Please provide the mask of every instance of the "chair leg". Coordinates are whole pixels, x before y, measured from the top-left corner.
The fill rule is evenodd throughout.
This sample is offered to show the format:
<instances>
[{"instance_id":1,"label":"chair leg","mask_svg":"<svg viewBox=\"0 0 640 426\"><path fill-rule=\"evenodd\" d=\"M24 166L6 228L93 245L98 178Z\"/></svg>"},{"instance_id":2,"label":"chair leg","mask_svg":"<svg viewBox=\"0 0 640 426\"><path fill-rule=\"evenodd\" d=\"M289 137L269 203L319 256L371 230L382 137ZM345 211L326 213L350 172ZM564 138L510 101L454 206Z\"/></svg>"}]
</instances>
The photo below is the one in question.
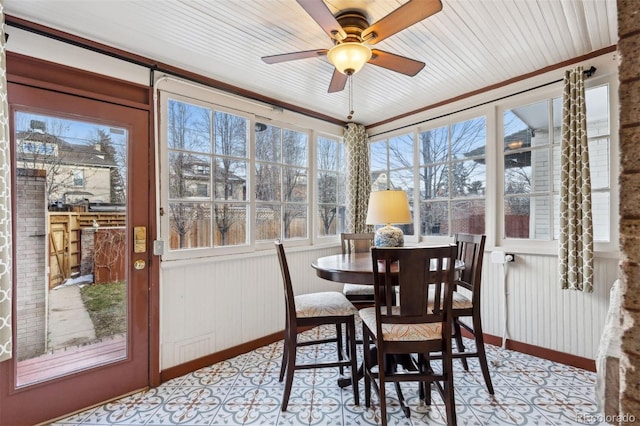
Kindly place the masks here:
<instances>
[{"instance_id":1,"label":"chair leg","mask_svg":"<svg viewBox=\"0 0 640 426\"><path fill-rule=\"evenodd\" d=\"M424 400L426 405L429 406L431 405L431 381L425 381L420 384L419 393L419 397ZM430 365L430 360L428 355L422 354L418 354L418 363L421 373L434 373Z\"/></svg>"},{"instance_id":2,"label":"chair leg","mask_svg":"<svg viewBox=\"0 0 640 426\"><path fill-rule=\"evenodd\" d=\"M284 377L285 372L287 367L288 358L289 346L289 335L288 337L289 332L285 330L285 334L283 346L283 352L280 372L279 377L279 382L282 382Z\"/></svg>"},{"instance_id":3,"label":"chair leg","mask_svg":"<svg viewBox=\"0 0 640 426\"><path fill-rule=\"evenodd\" d=\"M400 384L400 382L395 382L395 387L399 402L400 405L402 410L405 415L406 418L411 418L410 409L406 403L404 398Z\"/></svg>"},{"instance_id":4,"label":"chair leg","mask_svg":"<svg viewBox=\"0 0 640 426\"><path fill-rule=\"evenodd\" d=\"M447 418L447 425L456 425L455 395L454 391L452 358L448 356L444 356L442 362L443 371L446 377L444 381L444 390L443 395Z\"/></svg>"},{"instance_id":5,"label":"chair leg","mask_svg":"<svg viewBox=\"0 0 640 426\"><path fill-rule=\"evenodd\" d=\"M293 348L289 348L288 352L287 361L286 378L281 410L286 411L291 391L295 368L297 348L296 346L297 338L293 335L294 341Z\"/></svg>"},{"instance_id":6,"label":"chair leg","mask_svg":"<svg viewBox=\"0 0 640 426\"><path fill-rule=\"evenodd\" d=\"M489 371L484 342L481 321L479 314L473 316L474 332L476 348L481 369L489 394L494 395L494 391Z\"/></svg>"},{"instance_id":7,"label":"chair leg","mask_svg":"<svg viewBox=\"0 0 640 426\"><path fill-rule=\"evenodd\" d=\"M456 317L453 321L454 335L458 352L463 353L465 352L465 348L463 342L460 323ZM468 371L468 363L466 357L462 357L460 360L462 364L465 371Z\"/></svg>"},{"instance_id":8,"label":"chair leg","mask_svg":"<svg viewBox=\"0 0 640 426\"><path fill-rule=\"evenodd\" d=\"M380 402L381 422L381 426L387 426L386 394L385 377L385 371L386 365L381 351L378 351L377 355L378 369L378 394Z\"/></svg>"},{"instance_id":9,"label":"chair leg","mask_svg":"<svg viewBox=\"0 0 640 426\"><path fill-rule=\"evenodd\" d=\"M370 342L369 335L366 329L363 324L363 369L365 396L365 405L368 409L371 405L371 383L370 370L372 367L372 351L370 347Z\"/></svg>"},{"instance_id":10,"label":"chair leg","mask_svg":"<svg viewBox=\"0 0 640 426\"><path fill-rule=\"evenodd\" d=\"M351 362L351 368L350 366L351 373L352 387L354 395L354 401L355 405L359 405L359 394L358 371L357 361L356 342L355 322L355 318L352 316L347 323L347 328L346 332L349 351L349 358Z\"/></svg>"},{"instance_id":11,"label":"chair leg","mask_svg":"<svg viewBox=\"0 0 640 426\"><path fill-rule=\"evenodd\" d=\"M338 323L334 326L336 327L337 345L338 357L339 361L343 361L343 349L342 328L342 323ZM339 369L340 375L344 374L344 370L343 366L340 366Z\"/></svg>"}]
</instances>

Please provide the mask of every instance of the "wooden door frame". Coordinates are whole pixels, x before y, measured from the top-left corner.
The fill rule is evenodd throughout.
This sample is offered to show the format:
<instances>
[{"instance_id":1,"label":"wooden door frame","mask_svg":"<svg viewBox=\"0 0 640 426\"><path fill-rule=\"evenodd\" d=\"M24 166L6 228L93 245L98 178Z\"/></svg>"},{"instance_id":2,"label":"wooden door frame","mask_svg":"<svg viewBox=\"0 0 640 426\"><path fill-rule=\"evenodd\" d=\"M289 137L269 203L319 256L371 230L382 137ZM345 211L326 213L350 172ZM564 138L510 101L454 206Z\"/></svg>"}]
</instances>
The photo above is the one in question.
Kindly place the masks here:
<instances>
[{"instance_id":1,"label":"wooden door frame","mask_svg":"<svg viewBox=\"0 0 640 426\"><path fill-rule=\"evenodd\" d=\"M60 65L7 51L7 82L63 93L146 111L148 119L146 132L149 138L143 151L147 157L149 179L145 194L137 193L137 197L146 197L149 208L147 217L149 250L145 256L148 266L148 367L147 378L148 386L156 386L160 384L159 343L159 258L153 255L151 242L157 233L155 189L155 157L153 123L154 105L152 101L152 88Z\"/></svg>"}]
</instances>

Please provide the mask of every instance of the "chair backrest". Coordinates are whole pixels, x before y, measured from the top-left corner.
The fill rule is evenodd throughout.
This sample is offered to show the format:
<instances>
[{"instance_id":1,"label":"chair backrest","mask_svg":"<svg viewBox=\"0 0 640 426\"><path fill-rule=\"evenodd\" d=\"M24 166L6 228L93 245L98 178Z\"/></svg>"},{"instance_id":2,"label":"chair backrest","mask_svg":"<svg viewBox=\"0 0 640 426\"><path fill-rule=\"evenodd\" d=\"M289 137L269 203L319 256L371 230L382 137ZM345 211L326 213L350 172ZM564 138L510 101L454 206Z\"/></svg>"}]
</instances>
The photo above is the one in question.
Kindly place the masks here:
<instances>
[{"instance_id":1,"label":"chair backrest","mask_svg":"<svg viewBox=\"0 0 640 426\"><path fill-rule=\"evenodd\" d=\"M341 244L342 254L347 254L365 252L369 252L374 243L375 233L341 233Z\"/></svg>"},{"instance_id":2,"label":"chair backrest","mask_svg":"<svg viewBox=\"0 0 640 426\"><path fill-rule=\"evenodd\" d=\"M436 247L419 247L385 248L375 247L371 249L374 274L374 293L378 326L384 323L421 323L444 322L450 323L450 313L455 271L456 245L451 245ZM393 300L396 284L399 288L399 309L394 307L392 302L385 303ZM432 309L428 308L428 296L430 292L437 297ZM441 305L441 296L443 300Z\"/></svg>"},{"instance_id":3,"label":"chair backrest","mask_svg":"<svg viewBox=\"0 0 640 426\"><path fill-rule=\"evenodd\" d=\"M295 326L296 318L296 311L295 302L291 279L284 247L279 239L274 242L277 251L280 267L284 287L284 291L286 310L286 322Z\"/></svg>"},{"instance_id":4,"label":"chair backrest","mask_svg":"<svg viewBox=\"0 0 640 426\"><path fill-rule=\"evenodd\" d=\"M471 291L472 293L472 301L475 307L480 300L480 290L482 274L482 268L485 242L486 236L461 233L457 233L454 238L457 249L457 258L464 263L464 268L460 273L457 284Z\"/></svg>"}]
</instances>

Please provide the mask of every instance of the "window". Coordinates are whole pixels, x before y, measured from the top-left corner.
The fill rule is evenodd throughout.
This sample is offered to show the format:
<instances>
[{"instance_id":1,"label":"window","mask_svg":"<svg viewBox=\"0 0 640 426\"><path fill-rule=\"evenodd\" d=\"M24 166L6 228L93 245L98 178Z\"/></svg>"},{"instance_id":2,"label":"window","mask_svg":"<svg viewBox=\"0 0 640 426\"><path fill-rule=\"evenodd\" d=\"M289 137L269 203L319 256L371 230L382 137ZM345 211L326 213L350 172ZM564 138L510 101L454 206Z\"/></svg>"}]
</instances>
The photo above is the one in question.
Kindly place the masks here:
<instances>
[{"instance_id":1,"label":"window","mask_svg":"<svg viewBox=\"0 0 640 426\"><path fill-rule=\"evenodd\" d=\"M301 238L307 238L308 198L308 178L309 174L308 153L308 134L263 123L257 123L256 129L265 129L256 132L256 147L255 151L256 163L255 169L256 229L256 240L272 240L278 238L290 239Z\"/></svg>"},{"instance_id":2,"label":"window","mask_svg":"<svg viewBox=\"0 0 640 426\"><path fill-rule=\"evenodd\" d=\"M324 137L319 137L317 141L317 198L318 202L317 221L318 236L322 237L339 235L344 229L345 200L344 161L344 148L343 143L337 140Z\"/></svg>"},{"instance_id":3,"label":"window","mask_svg":"<svg viewBox=\"0 0 640 426\"><path fill-rule=\"evenodd\" d=\"M559 206L562 97L555 97L505 110L503 114L503 124L504 204L504 238L513 238L543 240L557 240L559 233ZM607 85L586 89L587 127L591 173L594 241L610 242L610 139L609 94Z\"/></svg>"},{"instance_id":4,"label":"window","mask_svg":"<svg viewBox=\"0 0 640 426\"><path fill-rule=\"evenodd\" d=\"M214 90L198 89L178 81L166 80L159 91L160 99L159 122L164 124L160 129L160 234L165 246L164 261L252 252L272 248L273 239L281 239L294 246L309 245L314 237L323 237L329 242L336 242L342 227L344 212L343 175L344 171L342 139L331 132L341 133L342 127L300 117L295 124L288 122L292 117L258 103L220 94ZM310 136L318 123L324 135L312 143ZM318 199L319 188L324 188L325 197ZM324 158L316 160L319 148Z\"/></svg>"},{"instance_id":5,"label":"window","mask_svg":"<svg viewBox=\"0 0 640 426\"><path fill-rule=\"evenodd\" d=\"M73 170L72 173L72 186L79 187L84 187L84 171L82 170Z\"/></svg>"},{"instance_id":6,"label":"window","mask_svg":"<svg viewBox=\"0 0 640 426\"><path fill-rule=\"evenodd\" d=\"M370 152L371 160L370 162L372 191L377 191L389 189L400 189L405 190L408 194L410 206L412 210L414 205L413 201L414 181L414 138L413 134L405 134L370 143ZM407 224L403 225L399 225L405 235L414 235L414 229L413 224Z\"/></svg>"},{"instance_id":7,"label":"window","mask_svg":"<svg viewBox=\"0 0 640 426\"><path fill-rule=\"evenodd\" d=\"M23 154L30 154L37 155L52 156L56 154L56 145L51 143L32 142L28 141L23 141L19 146L19 151Z\"/></svg>"},{"instance_id":8,"label":"window","mask_svg":"<svg viewBox=\"0 0 640 426\"><path fill-rule=\"evenodd\" d=\"M485 233L486 149L486 118L480 117L421 132L418 136L419 153L420 221L420 232L422 236L433 235L449 236L459 232L481 234Z\"/></svg>"},{"instance_id":9,"label":"window","mask_svg":"<svg viewBox=\"0 0 640 426\"><path fill-rule=\"evenodd\" d=\"M248 163L249 120L245 117L169 98L167 107L168 179L168 206L169 224L169 249L176 250L224 246L245 245L249 242L247 228L249 205L246 195Z\"/></svg>"}]
</instances>

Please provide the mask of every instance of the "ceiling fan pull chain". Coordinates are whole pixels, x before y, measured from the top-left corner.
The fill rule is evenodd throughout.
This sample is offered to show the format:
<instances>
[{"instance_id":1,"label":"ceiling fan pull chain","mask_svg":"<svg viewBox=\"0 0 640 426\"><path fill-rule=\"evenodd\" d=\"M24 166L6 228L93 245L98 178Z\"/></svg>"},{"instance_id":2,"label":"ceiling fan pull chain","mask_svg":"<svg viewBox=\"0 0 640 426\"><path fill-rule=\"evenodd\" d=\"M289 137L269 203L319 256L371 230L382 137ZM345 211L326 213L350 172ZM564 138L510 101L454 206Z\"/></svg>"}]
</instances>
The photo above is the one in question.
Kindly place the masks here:
<instances>
[{"instance_id":1,"label":"ceiling fan pull chain","mask_svg":"<svg viewBox=\"0 0 640 426\"><path fill-rule=\"evenodd\" d=\"M354 112L353 107L353 74L349 74L348 76L349 84L349 114L347 117L348 120L352 120Z\"/></svg>"}]
</instances>

